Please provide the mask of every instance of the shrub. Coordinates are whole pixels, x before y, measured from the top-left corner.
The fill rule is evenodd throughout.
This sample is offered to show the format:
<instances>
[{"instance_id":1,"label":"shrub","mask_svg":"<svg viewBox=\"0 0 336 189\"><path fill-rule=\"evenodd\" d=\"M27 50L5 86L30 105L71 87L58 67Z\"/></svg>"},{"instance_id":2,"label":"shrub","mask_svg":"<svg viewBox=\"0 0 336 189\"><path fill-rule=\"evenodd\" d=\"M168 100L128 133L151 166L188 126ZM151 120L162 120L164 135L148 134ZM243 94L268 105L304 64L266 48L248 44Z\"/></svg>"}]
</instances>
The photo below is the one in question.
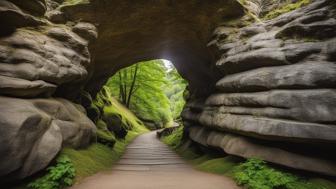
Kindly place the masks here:
<instances>
[{"instance_id":1,"label":"shrub","mask_svg":"<svg viewBox=\"0 0 336 189\"><path fill-rule=\"evenodd\" d=\"M239 185L243 185L249 189L318 189L322 189L325 187L319 187L317 188L310 183L305 181L302 179L294 175L274 169L270 167L263 160L252 158L237 166L234 171L234 177Z\"/></svg>"},{"instance_id":2,"label":"shrub","mask_svg":"<svg viewBox=\"0 0 336 189\"><path fill-rule=\"evenodd\" d=\"M58 189L72 185L74 177L75 177L75 170L73 165L71 161L68 157L63 155L64 156L59 156L56 161L56 165L51 167L47 168L48 173L44 176L36 180L29 184L28 183L28 188L35 189Z\"/></svg>"}]
</instances>

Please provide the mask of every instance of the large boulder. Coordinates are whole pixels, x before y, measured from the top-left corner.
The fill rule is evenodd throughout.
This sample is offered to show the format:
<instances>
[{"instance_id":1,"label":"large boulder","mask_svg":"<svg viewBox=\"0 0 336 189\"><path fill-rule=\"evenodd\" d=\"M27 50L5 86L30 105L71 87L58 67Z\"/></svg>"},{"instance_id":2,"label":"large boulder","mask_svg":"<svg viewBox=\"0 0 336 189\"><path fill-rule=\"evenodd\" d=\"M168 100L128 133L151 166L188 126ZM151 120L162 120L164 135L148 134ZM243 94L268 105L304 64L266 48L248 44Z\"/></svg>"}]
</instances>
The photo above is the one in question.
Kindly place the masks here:
<instances>
[{"instance_id":1,"label":"large boulder","mask_svg":"<svg viewBox=\"0 0 336 189\"><path fill-rule=\"evenodd\" d=\"M90 141L94 138L96 128L92 121L88 119L83 108L79 105L75 104L63 99L22 99L6 97L1 96L0 99L0 152L0 176L4 177L7 176L13 178L23 178L31 175L39 171L47 166L64 146L76 148L85 147L89 145Z\"/></svg>"}]
</instances>

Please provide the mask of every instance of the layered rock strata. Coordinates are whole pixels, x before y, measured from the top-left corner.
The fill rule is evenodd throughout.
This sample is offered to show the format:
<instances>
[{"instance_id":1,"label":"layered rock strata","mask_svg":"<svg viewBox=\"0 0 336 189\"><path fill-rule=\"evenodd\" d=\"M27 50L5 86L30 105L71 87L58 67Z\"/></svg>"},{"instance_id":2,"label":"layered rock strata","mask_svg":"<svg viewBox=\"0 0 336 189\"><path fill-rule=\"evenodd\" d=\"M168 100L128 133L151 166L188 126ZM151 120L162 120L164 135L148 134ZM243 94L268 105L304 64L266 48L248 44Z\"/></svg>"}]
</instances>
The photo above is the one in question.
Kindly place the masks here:
<instances>
[{"instance_id":1,"label":"layered rock strata","mask_svg":"<svg viewBox=\"0 0 336 189\"><path fill-rule=\"evenodd\" d=\"M230 31L225 25L216 29L213 40L208 44L218 55L217 67L222 70L224 76L216 84L217 92L204 100L190 102L184 111L183 116L190 128L190 134L191 139L203 145L222 148L226 153L248 158L258 157L271 162L294 168L336 176L336 162L333 153L336 140L336 72L335 56L336 32L336 5L334 1L328 0L317 0L304 7L282 15L272 20L266 21L241 28L235 32Z\"/></svg>"},{"instance_id":2,"label":"layered rock strata","mask_svg":"<svg viewBox=\"0 0 336 189\"><path fill-rule=\"evenodd\" d=\"M92 24L84 23L55 24L47 20L43 14L52 9L50 5L51 1L37 0L28 0L8 1L2 0L0 4L0 20L1 24L0 41L0 152L0 177L7 181L13 179L21 179L36 173L49 165L63 147L79 148L88 146L95 136L96 128L93 122L87 118L85 110L82 106L62 98L52 98L58 90L59 96L67 96L62 89L67 88L79 92L80 88L88 77L88 69L91 59L88 47L89 42L98 36L96 29Z\"/></svg>"}]
</instances>

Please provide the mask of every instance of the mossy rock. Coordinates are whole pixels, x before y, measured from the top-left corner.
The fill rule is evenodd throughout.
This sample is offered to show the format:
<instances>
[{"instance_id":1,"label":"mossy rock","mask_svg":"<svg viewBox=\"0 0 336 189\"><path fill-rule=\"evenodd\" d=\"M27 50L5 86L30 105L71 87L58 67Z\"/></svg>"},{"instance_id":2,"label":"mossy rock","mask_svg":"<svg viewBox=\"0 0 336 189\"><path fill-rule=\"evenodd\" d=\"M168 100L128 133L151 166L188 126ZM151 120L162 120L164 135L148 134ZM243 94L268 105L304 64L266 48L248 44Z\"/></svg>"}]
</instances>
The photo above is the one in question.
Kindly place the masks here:
<instances>
[{"instance_id":1,"label":"mossy rock","mask_svg":"<svg viewBox=\"0 0 336 189\"><path fill-rule=\"evenodd\" d=\"M122 122L120 116L112 114L108 114L103 116L103 119L107 126L107 129L112 132L119 138L125 138L125 137L127 134L127 130L128 126Z\"/></svg>"},{"instance_id":2,"label":"mossy rock","mask_svg":"<svg viewBox=\"0 0 336 189\"><path fill-rule=\"evenodd\" d=\"M311 0L297 0L296 2L292 3L287 3L280 7L267 13L263 18L267 20L275 18L285 13L298 9L311 3Z\"/></svg>"},{"instance_id":3,"label":"mossy rock","mask_svg":"<svg viewBox=\"0 0 336 189\"><path fill-rule=\"evenodd\" d=\"M97 134L97 140L98 142L108 146L111 147L113 147L116 141L115 137L108 129L106 123L102 120L98 120L97 123L97 129L98 127Z\"/></svg>"},{"instance_id":4,"label":"mossy rock","mask_svg":"<svg viewBox=\"0 0 336 189\"><path fill-rule=\"evenodd\" d=\"M101 116L101 112L99 108L93 104L88 108L87 109L87 114L90 119L94 122L96 123L100 117Z\"/></svg>"}]
</instances>

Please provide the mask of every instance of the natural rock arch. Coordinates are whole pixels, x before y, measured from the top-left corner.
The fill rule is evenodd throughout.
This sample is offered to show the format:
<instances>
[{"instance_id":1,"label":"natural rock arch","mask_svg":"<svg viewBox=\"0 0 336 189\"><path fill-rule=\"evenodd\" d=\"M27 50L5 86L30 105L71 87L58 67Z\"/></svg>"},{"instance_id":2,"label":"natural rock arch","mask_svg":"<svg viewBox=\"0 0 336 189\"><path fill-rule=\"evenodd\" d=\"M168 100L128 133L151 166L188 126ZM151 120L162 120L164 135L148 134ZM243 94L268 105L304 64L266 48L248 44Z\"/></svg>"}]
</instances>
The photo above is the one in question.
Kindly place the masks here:
<instances>
[{"instance_id":1,"label":"natural rock arch","mask_svg":"<svg viewBox=\"0 0 336 189\"><path fill-rule=\"evenodd\" d=\"M157 1L128 1L122 0L108 1L98 0L90 1L35 0L23 1L5 0L0 2L1 37L0 42L0 144L0 154L0 176L24 178L44 168L55 156L62 146L85 147L95 132L95 126L86 116L82 107L70 101L77 101L81 90L87 90L93 94L100 88L107 78L121 68L143 60L158 58L165 58L171 60L184 77L190 82L191 90L194 95L187 105L183 114L189 137L193 141L204 146L221 148L227 153L248 158L256 156L271 162L291 167L336 176L336 164L331 154L336 140L335 97L335 39L336 35L335 2L331 0L315 0L309 5L268 21L252 23L248 26L244 26L247 17L257 19L263 11L262 7L269 8L266 1L252 0L243 5L234 0L188 1L161 0ZM212 88L217 81L216 89ZM37 165L31 162L42 162Z\"/></svg>"},{"instance_id":2,"label":"natural rock arch","mask_svg":"<svg viewBox=\"0 0 336 189\"><path fill-rule=\"evenodd\" d=\"M94 2L80 6L70 6L62 8L65 17L75 21L78 20L95 23L99 32L99 37L91 46L91 53L93 58L94 72L88 87L99 87L97 83L102 83L112 74L117 70L121 68L140 61L162 58L171 60L182 75L190 81L191 87L201 89L203 93L210 90L209 81L215 82L219 76L217 71L211 63L215 60L211 53L207 47L207 44L211 38L214 28L221 22L243 16L243 7L236 1L222 1L218 0L206 2L204 1L185 1L181 2L166 0L161 1L138 1L134 2L122 1L107 1L104 3L101 1Z\"/></svg>"}]
</instances>

